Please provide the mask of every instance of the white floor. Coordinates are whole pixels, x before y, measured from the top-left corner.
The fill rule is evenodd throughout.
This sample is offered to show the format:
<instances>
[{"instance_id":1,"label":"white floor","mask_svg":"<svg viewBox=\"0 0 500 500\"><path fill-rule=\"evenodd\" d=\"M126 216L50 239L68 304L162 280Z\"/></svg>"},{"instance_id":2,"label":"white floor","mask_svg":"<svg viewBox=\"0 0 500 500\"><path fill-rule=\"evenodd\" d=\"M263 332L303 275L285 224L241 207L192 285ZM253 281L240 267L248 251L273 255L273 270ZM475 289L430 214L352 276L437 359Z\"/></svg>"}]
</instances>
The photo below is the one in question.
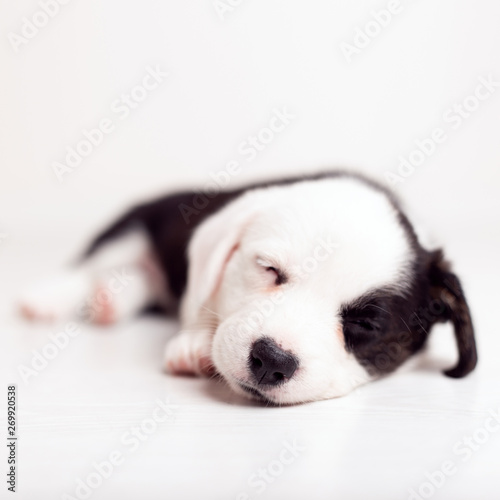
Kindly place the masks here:
<instances>
[{"instance_id":1,"label":"white floor","mask_svg":"<svg viewBox=\"0 0 500 500\"><path fill-rule=\"evenodd\" d=\"M85 499L98 500L247 500L402 500L424 498L455 500L498 500L500 496L500 429L491 416L500 412L500 275L498 261L500 250L500 96L500 5L497 0L396 2L392 0L245 2L196 0L177 2L100 0L60 2L11 2L0 19L1 44L0 117L0 436L5 436L7 385L18 384L18 496L7 492L5 441L0 441L0 497L27 500ZM271 408L244 402L214 380L169 377L161 372L163 346L176 329L176 322L148 317L108 329L81 325L81 332L60 352L51 351L51 337L66 325L31 325L16 316L14 297L25 285L50 274L78 252L94 232L125 205L154 193L206 184L235 162L242 168L229 187L255 180L336 166L357 167L383 183L388 172L395 174L421 143L428 144L438 126L447 138L396 188L455 263L474 315L480 356L478 370L463 380L450 380L439 373L454 362L455 350L449 326L435 328L428 351L401 372L365 387L344 398L293 407ZM52 169L106 119L116 126L90 154L60 180ZM399 12L349 63L340 46L356 41L380 10L396 5ZM128 115L115 108L157 65L170 76ZM278 109L295 115L292 122L252 158L243 153L250 137L263 132ZM16 52L8 36L21 33L25 22L55 3L61 11ZM25 383L18 370L43 349L54 357ZM221 20L213 5L238 5ZM487 78L496 82L486 97L480 83ZM131 434L142 428L149 433L141 443ZM470 111L462 121L454 111L466 105ZM169 416L156 403L170 401ZM108 473L110 457L122 461Z\"/></svg>"},{"instance_id":2,"label":"white floor","mask_svg":"<svg viewBox=\"0 0 500 500\"><path fill-rule=\"evenodd\" d=\"M443 326L434 330L433 343L424 355L401 372L340 399L292 407L274 408L249 403L230 393L222 383L203 379L170 377L161 372L162 351L166 340L175 332L176 322L154 317L142 317L130 323L106 329L82 324L80 333L46 365L23 382L18 366L32 367L33 349L40 353L51 340L48 334L60 332L66 325L39 326L26 323L15 314L12 297L25 283L57 267L65 254L62 234L45 238L42 232L31 239L6 239L1 246L2 366L6 368L3 384L17 383L19 408L18 425L18 498L39 500L90 496L96 499L248 499L389 499L428 498L462 500L499 498L500 425L493 425L490 412L500 413L500 364L499 360L500 336L497 330L498 288L489 271L495 269L498 240L482 241L482 259L477 259L463 234L463 251L456 251L462 268L470 271L463 277L476 321L481 359L476 373L463 380L451 380L439 374L439 369L452 364L455 352L449 328ZM121 453L121 461L106 479L96 475L92 463L108 461L113 452ZM91 490L77 489L78 477L99 487ZM143 442L133 437L134 428L144 426ZM168 402L167 410L155 410L159 400ZM429 473L440 486L435 492L429 481ZM454 473L446 476L438 472L443 466ZM152 419L155 415L164 422L157 424ZM411 497L412 488L419 496ZM472 435L472 442L463 441Z\"/></svg>"}]
</instances>

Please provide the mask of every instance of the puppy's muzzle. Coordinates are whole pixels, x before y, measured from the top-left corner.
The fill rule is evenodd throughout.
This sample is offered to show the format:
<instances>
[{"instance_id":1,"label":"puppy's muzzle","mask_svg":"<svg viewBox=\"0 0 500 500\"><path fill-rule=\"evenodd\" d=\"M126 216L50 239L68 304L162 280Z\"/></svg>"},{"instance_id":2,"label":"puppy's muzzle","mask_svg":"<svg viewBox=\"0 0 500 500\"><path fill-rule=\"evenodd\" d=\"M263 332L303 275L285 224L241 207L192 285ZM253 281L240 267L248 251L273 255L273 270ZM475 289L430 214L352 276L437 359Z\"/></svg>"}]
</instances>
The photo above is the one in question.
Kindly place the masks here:
<instances>
[{"instance_id":1,"label":"puppy's muzzle","mask_svg":"<svg viewBox=\"0 0 500 500\"><path fill-rule=\"evenodd\" d=\"M249 359L250 370L255 378L256 383L260 386L262 385L275 386L285 383L293 376L298 366L298 359L292 354L283 350L271 339L264 337L254 342L251 348Z\"/></svg>"}]
</instances>

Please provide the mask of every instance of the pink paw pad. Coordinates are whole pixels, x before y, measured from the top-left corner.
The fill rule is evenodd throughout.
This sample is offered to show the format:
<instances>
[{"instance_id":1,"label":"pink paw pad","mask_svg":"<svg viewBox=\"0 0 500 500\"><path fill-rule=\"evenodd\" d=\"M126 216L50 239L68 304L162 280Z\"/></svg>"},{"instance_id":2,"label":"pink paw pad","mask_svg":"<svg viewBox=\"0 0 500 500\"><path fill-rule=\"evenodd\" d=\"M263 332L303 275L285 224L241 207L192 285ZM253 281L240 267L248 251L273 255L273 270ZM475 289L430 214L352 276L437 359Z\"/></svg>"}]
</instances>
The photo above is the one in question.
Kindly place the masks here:
<instances>
[{"instance_id":1,"label":"pink paw pad","mask_svg":"<svg viewBox=\"0 0 500 500\"><path fill-rule=\"evenodd\" d=\"M112 324L116 322L116 316L113 304L113 300L104 286L99 285L96 289L92 302L93 306L92 322L96 324L104 326Z\"/></svg>"}]
</instances>

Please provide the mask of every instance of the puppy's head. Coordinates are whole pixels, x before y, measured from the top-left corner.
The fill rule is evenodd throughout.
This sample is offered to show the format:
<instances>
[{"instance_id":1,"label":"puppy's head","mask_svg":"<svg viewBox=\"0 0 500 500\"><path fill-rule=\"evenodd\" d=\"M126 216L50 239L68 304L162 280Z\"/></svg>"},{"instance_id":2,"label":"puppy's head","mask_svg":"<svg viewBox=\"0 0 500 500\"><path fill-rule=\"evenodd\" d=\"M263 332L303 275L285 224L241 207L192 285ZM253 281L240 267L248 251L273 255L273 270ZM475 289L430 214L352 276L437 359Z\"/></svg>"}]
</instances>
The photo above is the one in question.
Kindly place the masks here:
<instances>
[{"instance_id":1,"label":"puppy's head","mask_svg":"<svg viewBox=\"0 0 500 500\"><path fill-rule=\"evenodd\" d=\"M203 223L193 237L190 247L190 264L188 288L183 308L183 320L193 327L209 310L216 322L211 356L216 369L236 392L277 404L288 404L340 396L379 375L392 371L423 346L434 322L452 320L459 349L459 363L446 374L456 377L464 376L475 367L476 355L471 319L458 279L449 270L440 252L427 252L420 246L410 225L389 195L381 188L353 177L338 177L249 191Z\"/></svg>"}]
</instances>

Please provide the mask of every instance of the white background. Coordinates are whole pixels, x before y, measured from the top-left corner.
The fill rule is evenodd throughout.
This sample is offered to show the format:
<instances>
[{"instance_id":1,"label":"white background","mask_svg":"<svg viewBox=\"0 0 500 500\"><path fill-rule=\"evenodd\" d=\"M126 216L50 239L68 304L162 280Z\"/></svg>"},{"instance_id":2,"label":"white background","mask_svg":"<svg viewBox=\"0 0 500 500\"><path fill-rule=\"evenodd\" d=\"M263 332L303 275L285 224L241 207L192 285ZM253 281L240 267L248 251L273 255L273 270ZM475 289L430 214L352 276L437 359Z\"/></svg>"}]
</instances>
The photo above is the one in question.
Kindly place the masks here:
<instances>
[{"instance_id":1,"label":"white background","mask_svg":"<svg viewBox=\"0 0 500 500\"><path fill-rule=\"evenodd\" d=\"M442 116L475 92L480 77L500 81L500 7L497 1L403 1L388 25L348 62L341 49L388 3L379 1L244 1L221 19L210 0L120 2L72 0L16 52L10 40L40 8L35 1L2 0L0 23L0 276L3 384L17 382L20 408L18 498L42 500L75 493L76 479L92 472L92 462L104 460L115 448L127 452L119 437L151 415L157 397L169 397L178 407L175 418L161 425L91 496L96 499L134 498L233 499L243 492L254 498L285 499L407 499L446 459L455 462L458 471L433 493L433 499L499 498L500 432L491 434L468 461L453 452L454 444L483 426L489 410L500 410L498 309L499 195L500 87L455 129ZM417 221L429 231L432 244L444 246L462 280L474 315L481 359L477 372L460 382L444 378L438 370L453 363L455 355L449 327L435 328L431 347L413 366L342 399L280 409L247 404L213 381L169 377L161 373L161 350L177 323L150 317L106 330L84 325L79 336L27 385L19 378L18 364L30 364L33 349L40 349L62 325L32 326L17 318L14 298L25 285L54 271L79 251L92 234L133 201L181 187L203 185L232 159L243 167L231 186L255 179L341 166L362 171L383 182L387 171L397 172L400 154L408 158L417 141L429 137L436 127L444 128L447 139L395 189ZM117 127L60 183L52 168L83 138L82 130L95 128L103 118L111 118ZM240 143L266 126L275 108L285 108L296 118L250 163L238 151ZM170 74L124 121L109 106L140 82L149 66L159 66ZM286 439L306 448L260 494L247 480L279 457Z\"/></svg>"}]
</instances>

